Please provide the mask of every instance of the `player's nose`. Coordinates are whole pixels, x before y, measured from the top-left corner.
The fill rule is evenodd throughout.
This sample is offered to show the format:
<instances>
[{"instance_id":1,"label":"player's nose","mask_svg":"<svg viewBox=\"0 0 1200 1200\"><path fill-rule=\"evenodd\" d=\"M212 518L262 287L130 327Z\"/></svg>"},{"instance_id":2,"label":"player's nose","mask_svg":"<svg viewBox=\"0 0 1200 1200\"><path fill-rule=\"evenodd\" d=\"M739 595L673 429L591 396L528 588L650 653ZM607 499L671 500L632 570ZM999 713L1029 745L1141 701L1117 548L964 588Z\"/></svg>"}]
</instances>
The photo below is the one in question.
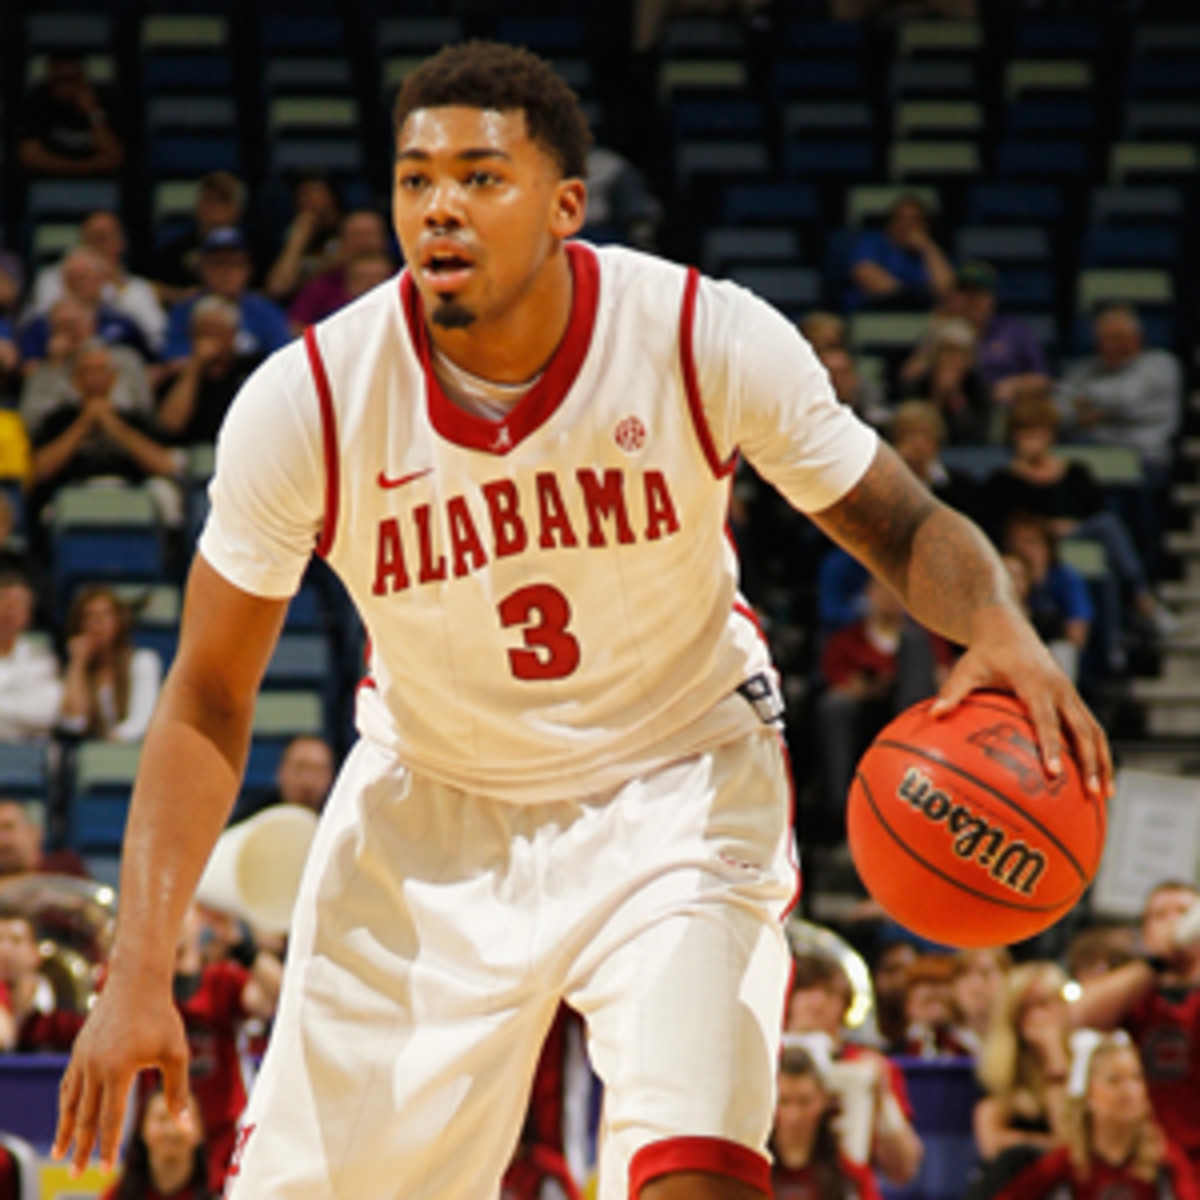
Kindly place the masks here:
<instances>
[{"instance_id":1,"label":"player's nose","mask_svg":"<svg viewBox=\"0 0 1200 1200\"><path fill-rule=\"evenodd\" d=\"M428 191L424 215L424 223L427 228L455 228L463 225L462 190L455 180L446 180L434 184Z\"/></svg>"}]
</instances>

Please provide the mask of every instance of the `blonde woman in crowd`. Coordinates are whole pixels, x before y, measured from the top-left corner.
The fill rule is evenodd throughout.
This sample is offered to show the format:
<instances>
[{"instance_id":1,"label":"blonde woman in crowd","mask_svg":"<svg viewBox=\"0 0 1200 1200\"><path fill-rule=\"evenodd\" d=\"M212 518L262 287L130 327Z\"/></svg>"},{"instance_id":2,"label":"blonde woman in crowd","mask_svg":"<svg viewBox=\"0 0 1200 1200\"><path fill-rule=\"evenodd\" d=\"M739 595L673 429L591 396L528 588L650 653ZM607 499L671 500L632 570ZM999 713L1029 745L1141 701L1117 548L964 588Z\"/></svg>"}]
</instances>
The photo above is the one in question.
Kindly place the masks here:
<instances>
[{"instance_id":1,"label":"blonde woman in crowd","mask_svg":"<svg viewBox=\"0 0 1200 1200\"><path fill-rule=\"evenodd\" d=\"M994 1005L978 1064L978 1077L987 1095L975 1106L974 1127L977 1146L983 1160L988 1163L1002 1153L1019 1146L1032 1146L1044 1151L1061 1140L1065 1131L1063 1106L1070 1062L1068 1005L1063 993L1068 977L1055 963L1038 961L1024 964L1010 971Z\"/></svg>"},{"instance_id":2,"label":"blonde woman in crowd","mask_svg":"<svg viewBox=\"0 0 1200 1200\"><path fill-rule=\"evenodd\" d=\"M1053 1194L1075 1200L1102 1200L1111 1196L1127 1200L1200 1200L1186 1157L1176 1145L1166 1139L1152 1117L1140 1056L1126 1035L1081 1030L1073 1036L1074 1054L1064 1112L1064 1143L1024 1169L1000 1191L996 1200L1040 1200Z\"/></svg>"},{"instance_id":3,"label":"blonde woman in crowd","mask_svg":"<svg viewBox=\"0 0 1200 1200\"><path fill-rule=\"evenodd\" d=\"M1011 954L1003 947L961 950L953 958L952 994L956 1020L953 1031L955 1039L972 1057L979 1057L990 1025L991 1014L1012 965Z\"/></svg>"}]
</instances>

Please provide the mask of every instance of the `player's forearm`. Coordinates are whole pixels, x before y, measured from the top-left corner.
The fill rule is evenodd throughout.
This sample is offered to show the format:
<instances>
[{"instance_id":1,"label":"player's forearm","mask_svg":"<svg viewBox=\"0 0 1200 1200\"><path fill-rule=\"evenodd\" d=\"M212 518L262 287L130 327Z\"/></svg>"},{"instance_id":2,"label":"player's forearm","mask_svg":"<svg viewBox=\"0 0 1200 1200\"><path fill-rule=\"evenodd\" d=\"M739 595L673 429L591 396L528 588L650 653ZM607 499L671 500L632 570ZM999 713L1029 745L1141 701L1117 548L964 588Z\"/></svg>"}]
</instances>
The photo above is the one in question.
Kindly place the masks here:
<instances>
[{"instance_id":1,"label":"player's forearm","mask_svg":"<svg viewBox=\"0 0 1200 1200\"><path fill-rule=\"evenodd\" d=\"M1009 577L997 552L979 528L949 507L939 504L923 519L913 534L906 564L897 564L904 580L899 591L911 613L923 624L958 644L969 645L977 635L980 622L995 619L1026 624Z\"/></svg>"},{"instance_id":2,"label":"player's forearm","mask_svg":"<svg viewBox=\"0 0 1200 1200\"><path fill-rule=\"evenodd\" d=\"M1154 972L1147 963L1134 960L1085 985L1080 996L1069 1008L1072 1024L1078 1028L1091 1028L1105 1031L1117 1028L1133 1005L1153 988L1155 981Z\"/></svg>"},{"instance_id":3,"label":"player's forearm","mask_svg":"<svg viewBox=\"0 0 1200 1200\"><path fill-rule=\"evenodd\" d=\"M186 680L172 676L164 687L161 703L146 733L124 841L120 893L120 914L111 970L136 975L151 983L168 982L173 971L177 933L209 855L232 810L248 747L253 707L233 708L218 698L194 691Z\"/></svg>"}]
</instances>

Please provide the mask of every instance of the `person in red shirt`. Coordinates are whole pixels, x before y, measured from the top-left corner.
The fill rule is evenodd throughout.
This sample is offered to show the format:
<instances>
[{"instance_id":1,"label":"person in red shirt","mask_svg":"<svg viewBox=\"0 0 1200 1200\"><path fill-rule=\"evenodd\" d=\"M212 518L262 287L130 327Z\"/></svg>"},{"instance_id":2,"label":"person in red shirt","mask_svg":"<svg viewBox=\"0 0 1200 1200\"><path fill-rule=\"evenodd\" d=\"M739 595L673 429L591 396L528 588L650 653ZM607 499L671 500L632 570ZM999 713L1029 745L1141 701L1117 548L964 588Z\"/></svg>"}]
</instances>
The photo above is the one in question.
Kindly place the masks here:
<instances>
[{"instance_id":1,"label":"person in red shirt","mask_svg":"<svg viewBox=\"0 0 1200 1200\"><path fill-rule=\"evenodd\" d=\"M835 1102L812 1055L802 1046L788 1046L782 1051L778 1076L776 1112L770 1147L775 1159L771 1176L774 1200L880 1200L880 1191L871 1170L848 1159L843 1152L835 1123Z\"/></svg>"},{"instance_id":2,"label":"person in red shirt","mask_svg":"<svg viewBox=\"0 0 1200 1200\"><path fill-rule=\"evenodd\" d=\"M1191 1162L1194 1181L1200 1186L1200 893L1189 883L1169 881L1152 888L1143 908L1140 937L1144 955L1086 984L1078 1001L1071 1007L1074 1025L1108 1031L1120 1027L1128 1032L1141 1053L1151 1103L1166 1135L1179 1146Z\"/></svg>"},{"instance_id":3,"label":"person in red shirt","mask_svg":"<svg viewBox=\"0 0 1200 1200\"><path fill-rule=\"evenodd\" d=\"M279 958L252 945L239 955L242 961L202 962L203 924L199 910L193 906L186 915L178 947L174 983L175 999L185 1025L189 1052L190 1086L195 1095L206 1132L209 1167L209 1185L213 1194L220 1195L236 1139L236 1124L245 1106L247 1096L238 1049L238 1033L243 1022L252 1016L267 1020L274 1014L281 974Z\"/></svg>"},{"instance_id":4,"label":"person in red shirt","mask_svg":"<svg viewBox=\"0 0 1200 1200\"><path fill-rule=\"evenodd\" d=\"M871 1158L872 1166L890 1183L900 1186L911 1182L917 1175L923 1155L922 1143L912 1125L912 1110L902 1072L895 1063L872 1049L844 1041L844 1020L852 998L849 979L839 963L824 954L802 954L795 957L792 988L786 1012L786 1032L796 1034L823 1033L832 1041L834 1060L867 1062L875 1067L875 1119Z\"/></svg>"},{"instance_id":5,"label":"person in red shirt","mask_svg":"<svg viewBox=\"0 0 1200 1200\"><path fill-rule=\"evenodd\" d=\"M189 1097L189 1120L185 1123L178 1121L170 1112L161 1088L146 1095L127 1149L120 1178L103 1195L102 1200L209 1200L213 1195L208 1186L208 1163L199 1109L194 1095Z\"/></svg>"},{"instance_id":6,"label":"person in red shirt","mask_svg":"<svg viewBox=\"0 0 1200 1200\"><path fill-rule=\"evenodd\" d=\"M40 972L41 960L36 929L29 916L11 906L0 904L0 984L6 995L3 1003L10 1011L14 1022L13 1049L19 1052L65 1053L69 1051L84 1019L82 1014L60 1009L50 981Z\"/></svg>"},{"instance_id":7,"label":"person in red shirt","mask_svg":"<svg viewBox=\"0 0 1200 1200\"><path fill-rule=\"evenodd\" d=\"M1052 1150L1027 1167L997 1194L996 1200L1041 1200L1063 1188L1072 1200L1200 1200L1186 1157L1162 1132L1154 1120L1138 1052L1125 1035L1097 1035L1088 1030L1075 1035L1086 1040L1075 1049L1066 1113L1066 1145Z\"/></svg>"}]
</instances>

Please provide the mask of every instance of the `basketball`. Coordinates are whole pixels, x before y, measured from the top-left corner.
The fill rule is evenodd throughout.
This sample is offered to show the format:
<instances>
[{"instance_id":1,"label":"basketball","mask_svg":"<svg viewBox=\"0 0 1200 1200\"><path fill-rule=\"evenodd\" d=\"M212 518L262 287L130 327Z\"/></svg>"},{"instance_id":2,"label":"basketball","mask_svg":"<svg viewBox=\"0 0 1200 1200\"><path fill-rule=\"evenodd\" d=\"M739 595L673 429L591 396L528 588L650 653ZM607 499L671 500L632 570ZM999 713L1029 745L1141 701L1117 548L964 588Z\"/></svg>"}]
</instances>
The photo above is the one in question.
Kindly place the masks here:
<instances>
[{"instance_id":1,"label":"basketball","mask_svg":"<svg viewBox=\"0 0 1200 1200\"><path fill-rule=\"evenodd\" d=\"M1050 926L1076 904L1098 868L1104 845L1106 818L1104 802L1086 791L1079 765L1069 753L1063 755L1063 771L1056 779L1045 772L1032 722L1013 695L977 691L944 717L930 716L931 700L910 707L882 730L860 760L848 799L847 820L850 851L863 884L890 916L913 933L955 947L987 947L1023 941Z\"/></svg>"}]
</instances>

